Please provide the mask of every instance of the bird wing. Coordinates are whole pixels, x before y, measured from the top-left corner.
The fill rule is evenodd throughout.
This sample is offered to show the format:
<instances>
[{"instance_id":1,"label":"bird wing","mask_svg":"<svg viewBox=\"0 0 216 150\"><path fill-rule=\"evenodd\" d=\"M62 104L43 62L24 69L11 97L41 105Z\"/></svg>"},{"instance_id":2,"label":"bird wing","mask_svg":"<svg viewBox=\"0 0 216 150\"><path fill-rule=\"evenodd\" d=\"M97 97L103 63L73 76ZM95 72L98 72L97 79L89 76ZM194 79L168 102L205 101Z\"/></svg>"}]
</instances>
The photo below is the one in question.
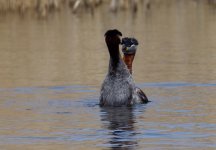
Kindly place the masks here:
<instances>
[{"instance_id":1,"label":"bird wing","mask_svg":"<svg viewBox=\"0 0 216 150\"><path fill-rule=\"evenodd\" d=\"M140 88L136 87L136 89L135 89L137 94L143 103L148 103L149 101L146 95L145 94Z\"/></svg>"}]
</instances>

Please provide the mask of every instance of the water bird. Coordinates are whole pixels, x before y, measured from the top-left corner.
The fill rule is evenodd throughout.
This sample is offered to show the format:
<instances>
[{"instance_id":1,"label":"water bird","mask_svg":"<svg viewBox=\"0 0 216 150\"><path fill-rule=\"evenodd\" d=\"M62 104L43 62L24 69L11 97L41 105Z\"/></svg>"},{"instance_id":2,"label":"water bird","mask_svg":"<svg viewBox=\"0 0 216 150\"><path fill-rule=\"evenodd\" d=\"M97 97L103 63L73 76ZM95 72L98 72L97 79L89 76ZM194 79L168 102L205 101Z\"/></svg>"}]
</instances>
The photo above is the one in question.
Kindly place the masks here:
<instances>
[{"instance_id":1,"label":"water bird","mask_svg":"<svg viewBox=\"0 0 216 150\"><path fill-rule=\"evenodd\" d=\"M144 93L141 89L136 87L134 81L130 72L121 56L119 49L119 45L122 43L121 40L120 36L122 36L122 33L116 29L112 29L114 30L108 30L105 34L105 41L108 48L109 53L110 57L109 63L108 72L102 85L100 93L100 106L117 106L115 107L124 106L131 106L135 104L138 104L145 103L149 102L148 99Z\"/></svg>"}]
</instances>

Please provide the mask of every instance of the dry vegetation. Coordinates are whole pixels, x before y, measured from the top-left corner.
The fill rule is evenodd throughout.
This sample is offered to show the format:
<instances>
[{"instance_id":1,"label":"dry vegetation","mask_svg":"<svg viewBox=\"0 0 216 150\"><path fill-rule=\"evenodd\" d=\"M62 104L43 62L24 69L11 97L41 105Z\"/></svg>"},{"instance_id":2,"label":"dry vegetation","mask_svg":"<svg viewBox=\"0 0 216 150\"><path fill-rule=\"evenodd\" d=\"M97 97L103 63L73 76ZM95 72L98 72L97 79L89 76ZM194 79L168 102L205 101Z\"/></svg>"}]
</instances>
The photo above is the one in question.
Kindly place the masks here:
<instances>
[{"instance_id":1,"label":"dry vegetation","mask_svg":"<svg viewBox=\"0 0 216 150\"><path fill-rule=\"evenodd\" d=\"M164 2L166 0L0 0L0 13L3 14L9 13L13 12L21 14L24 14L31 11L31 12L35 12L41 16L43 17L47 16L48 13L58 10L69 8L71 9L73 13L77 13L80 8L89 9L93 12L96 8L97 7L104 3L108 4L110 10L114 12L115 12L119 9L123 9L124 10L129 9L133 11L131 12L136 12L139 4L140 3L144 4L145 7L149 8L151 3L159 2L159 3L163 1ZM205 1L212 5L216 5L216 0L207 0ZM194 0L192 1L199 2L199 0L198 0Z\"/></svg>"},{"instance_id":2,"label":"dry vegetation","mask_svg":"<svg viewBox=\"0 0 216 150\"><path fill-rule=\"evenodd\" d=\"M42 15L42 16L46 16L46 15L50 10L59 9L67 1L65 0L0 0L0 9L1 13L8 13L12 12L25 13L29 11L34 11Z\"/></svg>"}]
</instances>

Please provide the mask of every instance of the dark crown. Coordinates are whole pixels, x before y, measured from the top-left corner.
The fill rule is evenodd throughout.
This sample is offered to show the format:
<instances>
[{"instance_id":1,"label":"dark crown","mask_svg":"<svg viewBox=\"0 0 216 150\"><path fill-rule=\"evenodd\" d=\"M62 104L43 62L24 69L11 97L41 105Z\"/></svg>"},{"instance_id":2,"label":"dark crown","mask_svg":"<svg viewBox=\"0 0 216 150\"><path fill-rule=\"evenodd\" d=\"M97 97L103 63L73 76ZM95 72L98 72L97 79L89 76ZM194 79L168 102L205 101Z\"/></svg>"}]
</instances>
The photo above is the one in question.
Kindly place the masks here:
<instances>
[{"instance_id":1,"label":"dark crown","mask_svg":"<svg viewBox=\"0 0 216 150\"><path fill-rule=\"evenodd\" d=\"M117 35L122 36L122 33L116 29L112 29L114 30L108 30L105 34L104 36L116 36Z\"/></svg>"}]
</instances>

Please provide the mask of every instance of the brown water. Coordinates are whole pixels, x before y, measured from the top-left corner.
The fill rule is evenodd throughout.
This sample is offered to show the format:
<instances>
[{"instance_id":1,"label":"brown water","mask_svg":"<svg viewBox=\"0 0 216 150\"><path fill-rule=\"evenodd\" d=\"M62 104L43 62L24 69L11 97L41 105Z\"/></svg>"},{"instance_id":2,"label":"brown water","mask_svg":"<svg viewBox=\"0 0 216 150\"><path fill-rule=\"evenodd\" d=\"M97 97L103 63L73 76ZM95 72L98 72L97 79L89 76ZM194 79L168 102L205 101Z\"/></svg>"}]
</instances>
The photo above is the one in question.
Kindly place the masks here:
<instances>
[{"instance_id":1,"label":"brown water","mask_svg":"<svg viewBox=\"0 0 216 150\"><path fill-rule=\"evenodd\" d=\"M184 0L182 1L169 1L160 4L156 3L152 4L150 9L140 9L136 15L129 12L120 12L113 14L104 8L98 8L94 15L83 13L74 16L68 9L55 14L44 20L39 20L31 16L20 17L12 14L0 17L0 150L32 150L65 149L76 150L122 149L171 150L175 149L206 150L216 149L216 113L215 109L216 97L216 9L206 4ZM136 106L132 108L110 108L105 109L98 106L98 98L100 86L106 74L109 59L103 35L106 30L111 28L118 28L126 36L135 36L140 43L134 64L134 78L138 86L142 88L152 102L146 105Z\"/></svg>"}]
</instances>

